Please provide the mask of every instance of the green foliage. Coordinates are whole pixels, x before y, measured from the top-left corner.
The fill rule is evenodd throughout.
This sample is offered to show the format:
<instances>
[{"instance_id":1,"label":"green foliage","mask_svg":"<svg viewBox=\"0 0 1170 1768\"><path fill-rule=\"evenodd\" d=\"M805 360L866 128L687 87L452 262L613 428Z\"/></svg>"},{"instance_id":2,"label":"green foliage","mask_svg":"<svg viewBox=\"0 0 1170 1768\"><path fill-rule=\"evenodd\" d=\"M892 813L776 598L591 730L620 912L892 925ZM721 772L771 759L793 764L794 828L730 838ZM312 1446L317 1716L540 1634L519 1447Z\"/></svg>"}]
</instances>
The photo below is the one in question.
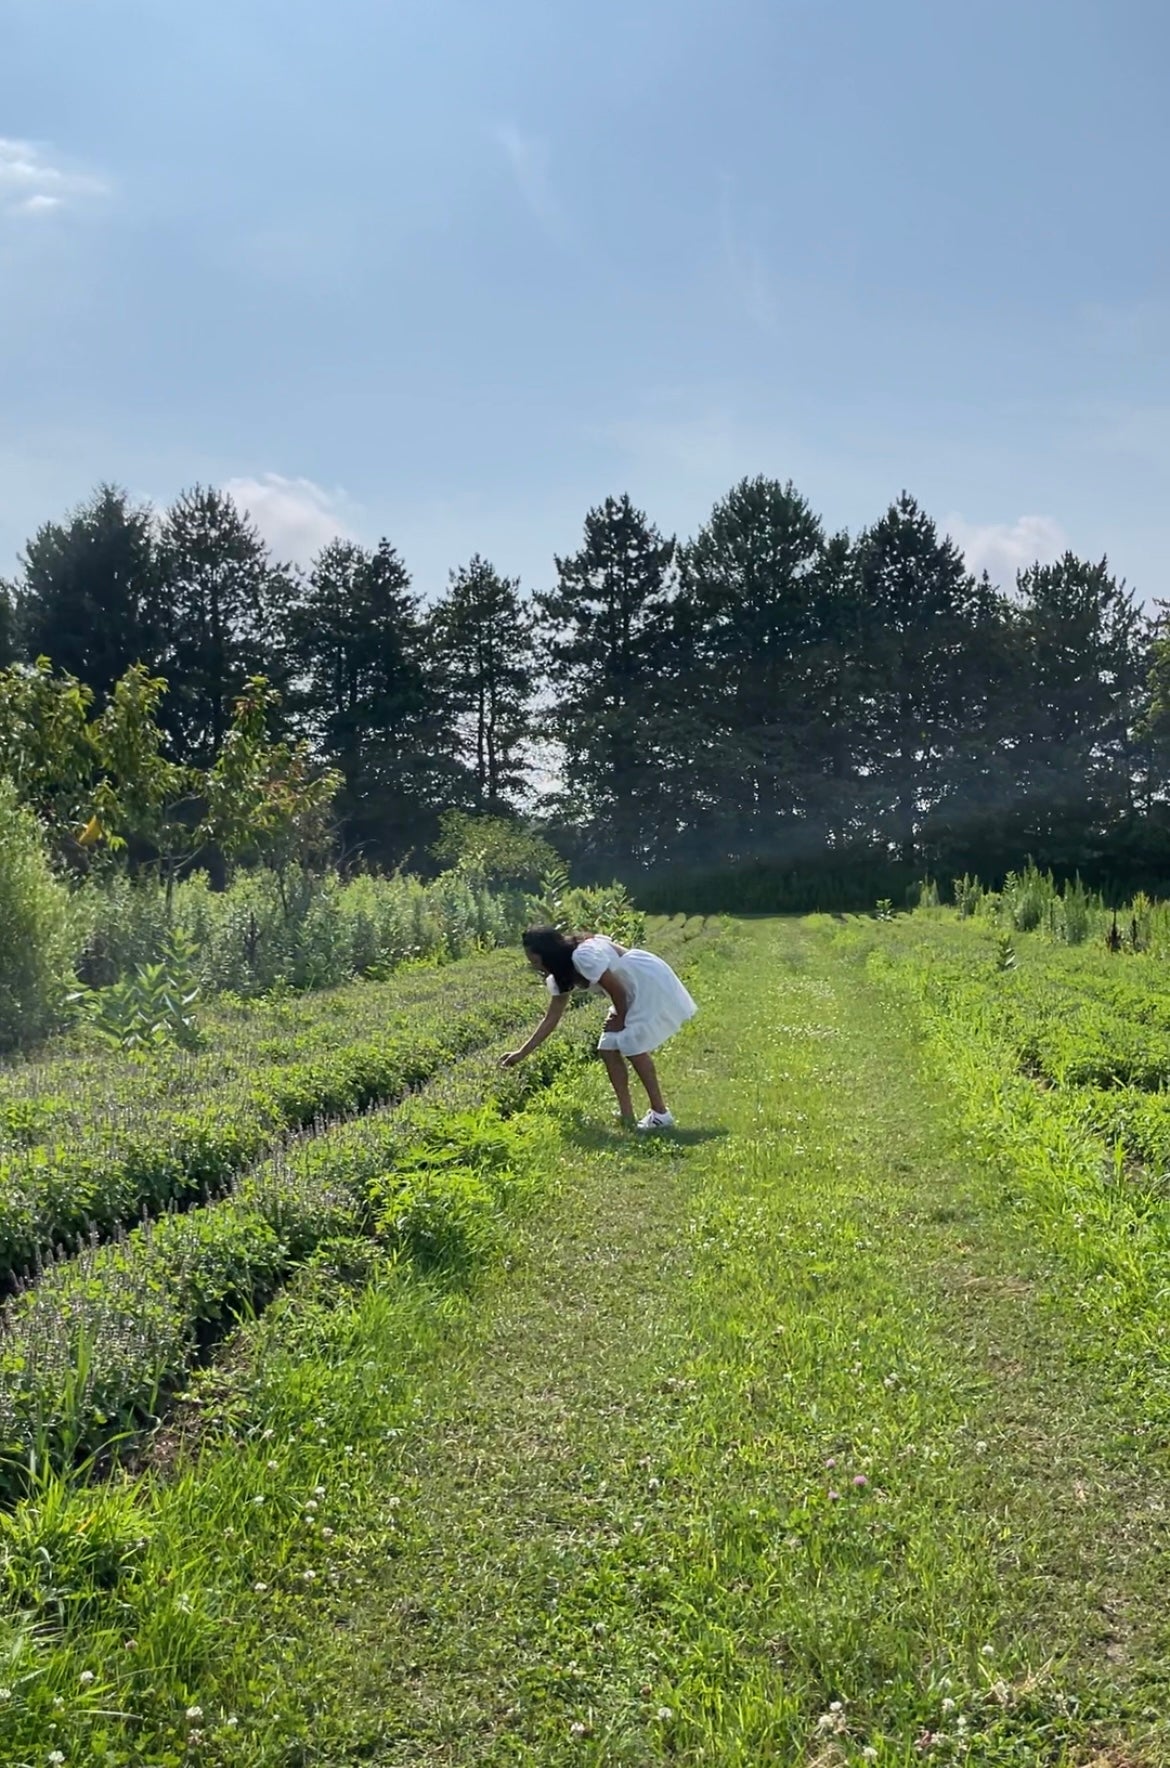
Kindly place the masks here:
<instances>
[{"instance_id":1,"label":"green foliage","mask_svg":"<svg viewBox=\"0 0 1170 1768\"><path fill-rule=\"evenodd\" d=\"M58 1024L72 977L69 960L72 943L68 893L53 871L39 825L31 812L20 805L13 785L0 774L0 1040L0 1052L37 1043Z\"/></svg>"},{"instance_id":2,"label":"green foliage","mask_svg":"<svg viewBox=\"0 0 1170 1768\"><path fill-rule=\"evenodd\" d=\"M135 1024L127 1038L124 1020L114 1019L106 1041L134 1052L124 1071L110 1070L107 1058L95 1066L91 1098L77 1097L74 1121L46 1125L48 1142L0 1149L0 1276L24 1270L53 1246L97 1228L107 1230L168 1206L221 1190L282 1135L402 1097L458 1057L514 1023L531 1008L531 980L519 964L489 994L479 973L466 979L435 977L425 1008L412 1011L409 1024L385 1025L386 1011L395 1004L391 988L364 1004L355 1000L332 1003L352 1018L348 1037L339 1045L338 1016L325 1001L316 1026L269 1049L230 1023L206 1038L206 1051L195 1061L184 1051L167 1059L165 1041L152 1039L149 1062L142 1061L143 1039Z\"/></svg>"},{"instance_id":3,"label":"green foliage","mask_svg":"<svg viewBox=\"0 0 1170 1768\"><path fill-rule=\"evenodd\" d=\"M539 895L530 900L528 919L546 921L567 933L578 931L605 933L622 945L636 947L642 943L645 933L645 915L636 905L625 886L617 882L607 887L577 887L572 885L567 867L559 861L547 869L541 880Z\"/></svg>"},{"instance_id":4,"label":"green foliage","mask_svg":"<svg viewBox=\"0 0 1170 1768\"><path fill-rule=\"evenodd\" d=\"M290 867L307 868L322 861L330 840L332 803L342 783L341 773L318 766L307 744L272 743L267 727L281 699L263 676L255 676L234 703L231 724L201 785L206 808L199 835L218 849L230 863L246 861L268 865L281 883Z\"/></svg>"},{"instance_id":5,"label":"green foliage","mask_svg":"<svg viewBox=\"0 0 1170 1768\"><path fill-rule=\"evenodd\" d=\"M528 777L527 753L531 732L531 706L537 682L533 620L521 599L519 580L504 578L477 554L464 569L452 573L448 590L429 610L428 631L444 666L444 694L456 724L462 758L471 775L473 800L479 812L498 812L521 794ZM528 878L532 863L529 858L515 877Z\"/></svg>"},{"instance_id":6,"label":"green foliage","mask_svg":"<svg viewBox=\"0 0 1170 1768\"><path fill-rule=\"evenodd\" d=\"M431 851L442 864L481 884L527 884L552 875L561 862L550 843L517 819L449 810L440 820L440 836Z\"/></svg>"},{"instance_id":7,"label":"green foliage","mask_svg":"<svg viewBox=\"0 0 1170 1768\"><path fill-rule=\"evenodd\" d=\"M201 1041L195 1011L200 992L195 973L196 947L180 928L171 928L160 961L138 966L132 976L101 991L85 990L70 999L97 1037L114 1048L132 1052L146 1052L172 1045L189 1050L197 1048Z\"/></svg>"}]
</instances>

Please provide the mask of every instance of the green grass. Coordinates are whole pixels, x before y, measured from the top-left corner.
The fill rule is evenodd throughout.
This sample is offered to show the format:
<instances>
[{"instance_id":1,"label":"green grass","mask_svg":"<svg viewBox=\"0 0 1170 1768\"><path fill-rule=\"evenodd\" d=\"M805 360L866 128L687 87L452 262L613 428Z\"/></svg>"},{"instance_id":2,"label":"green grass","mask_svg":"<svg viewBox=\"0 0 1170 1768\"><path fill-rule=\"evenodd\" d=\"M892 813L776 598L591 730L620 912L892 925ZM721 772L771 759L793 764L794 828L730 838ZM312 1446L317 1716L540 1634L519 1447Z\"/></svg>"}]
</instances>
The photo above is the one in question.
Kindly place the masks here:
<instances>
[{"instance_id":1,"label":"green grass","mask_svg":"<svg viewBox=\"0 0 1170 1768\"><path fill-rule=\"evenodd\" d=\"M703 1011L662 1065L683 1132L648 1144L617 1132L596 1067L557 1082L524 1110L511 1190L471 1262L433 1273L354 1241L328 1247L260 1321L236 1335L133 1477L92 1487L52 1482L4 1526L8 1637L0 1643L0 1760L92 1762L159 1768L192 1760L252 1768L345 1768L349 1764L898 1764L1168 1763L1162 1430L1148 1428L1147 1390L1115 1382L1116 1316L1080 1306L1081 1279L1059 1232L1060 1188L1029 1185L1005 1116L994 1151L977 1128L971 1087L1001 1046L966 994L985 959L950 928L931 935L930 958L956 957L944 1014L910 980L923 923L838 934L832 924L756 923L719 951L700 938L691 983ZM480 1181L501 1154L468 1152L458 1135L429 1152ZM969 1072L940 1039L945 1017L976 1052Z\"/></svg>"}]
</instances>

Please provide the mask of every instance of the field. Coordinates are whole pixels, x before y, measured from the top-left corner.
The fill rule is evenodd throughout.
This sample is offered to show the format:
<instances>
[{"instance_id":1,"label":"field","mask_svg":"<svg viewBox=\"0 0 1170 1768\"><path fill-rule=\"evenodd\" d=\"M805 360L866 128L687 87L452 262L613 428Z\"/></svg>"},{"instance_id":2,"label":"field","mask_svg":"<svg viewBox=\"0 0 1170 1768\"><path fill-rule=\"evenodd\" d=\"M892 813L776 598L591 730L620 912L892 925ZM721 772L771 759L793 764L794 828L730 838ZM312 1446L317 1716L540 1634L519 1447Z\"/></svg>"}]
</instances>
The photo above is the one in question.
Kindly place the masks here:
<instances>
[{"instance_id":1,"label":"field","mask_svg":"<svg viewBox=\"0 0 1170 1768\"><path fill-rule=\"evenodd\" d=\"M1170 972L1152 936L1108 951L1101 917L1071 902L1032 929L928 906L908 915L744 921L653 920L646 939L685 975L702 1011L661 1062L679 1132L640 1140L613 1123L588 1003L528 1066L504 1073L497 1058L540 1013L540 991L515 953L493 952L311 995L225 1006L207 1016L202 1049L133 1058L71 1046L0 1071L0 1275L8 1288L0 1364L1 1511L0 1764L345 1768L352 1764L973 1764L1148 1768L1170 1762L1166 1470L1170 1431L1170 1111Z\"/></svg>"}]
</instances>

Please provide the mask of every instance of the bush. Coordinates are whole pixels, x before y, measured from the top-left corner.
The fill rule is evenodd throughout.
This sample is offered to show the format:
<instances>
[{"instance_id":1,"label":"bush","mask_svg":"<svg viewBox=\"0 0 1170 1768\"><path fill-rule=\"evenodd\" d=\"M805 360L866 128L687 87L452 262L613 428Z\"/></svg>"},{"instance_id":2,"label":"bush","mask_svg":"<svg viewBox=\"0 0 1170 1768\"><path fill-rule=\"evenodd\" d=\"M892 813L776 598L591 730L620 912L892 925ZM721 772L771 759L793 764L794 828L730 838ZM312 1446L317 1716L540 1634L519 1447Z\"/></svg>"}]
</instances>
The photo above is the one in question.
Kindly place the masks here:
<instances>
[{"instance_id":1,"label":"bush","mask_svg":"<svg viewBox=\"0 0 1170 1768\"><path fill-rule=\"evenodd\" d=\"M0 1052L32 1044L46 1036L58 1021L72 978L70 959L72 940L69 897L66 888L54 875L39 824L33 814L18 805L15 790L8 781L0 778L0 954Z\"/></svg>"}]
</instances>

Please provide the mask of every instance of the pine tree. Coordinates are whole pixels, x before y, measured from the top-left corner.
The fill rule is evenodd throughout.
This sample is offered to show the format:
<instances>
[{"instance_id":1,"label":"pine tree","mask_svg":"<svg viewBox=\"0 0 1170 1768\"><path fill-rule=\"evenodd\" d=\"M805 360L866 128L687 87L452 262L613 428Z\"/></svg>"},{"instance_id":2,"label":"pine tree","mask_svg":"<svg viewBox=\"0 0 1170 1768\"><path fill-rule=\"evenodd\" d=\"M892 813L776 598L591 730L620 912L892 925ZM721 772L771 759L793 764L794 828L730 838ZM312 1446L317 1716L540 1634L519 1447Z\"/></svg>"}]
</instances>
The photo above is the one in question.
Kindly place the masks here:
<instances>
[{"instance_id":1,"label":"pine tree","mask_svg":"<svg viewBox=\"0 0 1170 1768\"><path fill-rule=\"evenodd\" d=\"M635 866L651 859L660 815L665 708L662 663L674 584L675 541L665 540L626 494L592 509L586 516L583 547L569 558L557 558L558 588L535 599L546 624L545 651L551 706L546 728L564 755L565 777L560 814L589 823L591 855L597 865Z\"/></svg>"},{"instance_id":2,"label":"pine tree","mask_svg":"<svg viewBox=\"0 0 1170 1768\"><path fill-rule=\"evenodd\" d=\"M444 723L442 701L428 658L417 599L406 566L386 539L371 551L341 539L322 550L298 596L290 621L289 653L295 681L293 705L322 758L345 780L337 802L349 851L394 864L435 841L441 811L466 802L466 787L450 754L450 732Z\"/></svg>"},{"instance_id":3,"label":"pine tree","mask_svg":"<svg viewBox=\"0 0 1170 1768\"><path fill-rule=\"evenodd\" d=\"M904 492L882 519L862 536L858 544L859 583L863 607L861 634L864 717L860 760L875 785L875 831L888 840L903 862L917 861L922 820L938 810L952 785L955 752L974 735L969 720L970 652L977 588L954 541L942 536L914 499Z\"/></svg>"},{"instance_id":4,"label":"pine tree","mask_svg":"<svg viewBox=\"0 0 1170 1768\"><path fill-rule=\"evenodd\" d=\"M1093 565L1068 552L1058 561L1020 573L1015 621L1023 691L1017 713L1017 769L1027 808L1024 835L1058 864L1070 866L1091 858L1107 826L1132 812L1140 780L1134 729L1142 717L1150 659L1150 626L1129 591L1109 573L1107 559Z\"/></svg>"},{"instance_id":5,"label":"pine tree","mask_svg":"<svg viewBox=\"0 0 1170 1768\"><path fill-rule=\"evenodd\" d=\"M182 761L206 768L214 763L230 723L232 705L253 675L273 675L278 636L289 593L289 579L273 563L253 521L220 490L198 486L182 494L168 511L161 529L159 552L167 603L167 618L161 670L172 686L164 710L177 754Z\"/></svg>"},{"instance_id":6,"label":"pine tree","mask_svg":"<svg viewBox=\"0 0 1170 1768\"><path fill-rule=\"evenodd\" d=\"M14 597L10 586L0 579L0 669L7 667L16 659L16 638Z\"/></svg>"},{"instance_id":7,"label":"pine tree","mask_svg":"<svg viewBox=\"0 0 1170 1768\"><path fill-rule=\"evenodd\" d=\"M521 601L518 580L504 578L477 553L466 567L452 573L448 590L430 611L428 626L458 736L458 759L472 775L475 811L497 815L512 808L524 788L529 771L526 759L536 675L535 650L531 612Z\"/></svg>"},{"instance_id":8,"label":"pine tree","mask_svg":"<svg viewBox=\"0 0 1170 1768\"><path fill-rule=\"evenodd\" d=\"M818 704L816 666L835 637L826 599L831 580L824 571L824 537L820 520L792 485L760 477L744 480L716 505L708 521L682 555L682 576L695 653L689 699L702 706L708 734L701 765L708 778L708 800L721 826L720 840L730 854L769 852L811 839L807 826L825 766L824 708Z\"/></svg>"},{"instance_id":9,"label":"pine tree","mask_svg":"<svg viewBox=\"0 0 1170 1768\"><path fill-rule=\"evenodd\" d=\"M103 702L125 671L139 661L152 668L159 657L161 609L160 583L153 515L149 508L132 506L125 492L107 483L62 523L45 523L27 545L14 593L19 647L29 661L46 655L55 667L84 681Z\"/></svg>"}]
</instances>

